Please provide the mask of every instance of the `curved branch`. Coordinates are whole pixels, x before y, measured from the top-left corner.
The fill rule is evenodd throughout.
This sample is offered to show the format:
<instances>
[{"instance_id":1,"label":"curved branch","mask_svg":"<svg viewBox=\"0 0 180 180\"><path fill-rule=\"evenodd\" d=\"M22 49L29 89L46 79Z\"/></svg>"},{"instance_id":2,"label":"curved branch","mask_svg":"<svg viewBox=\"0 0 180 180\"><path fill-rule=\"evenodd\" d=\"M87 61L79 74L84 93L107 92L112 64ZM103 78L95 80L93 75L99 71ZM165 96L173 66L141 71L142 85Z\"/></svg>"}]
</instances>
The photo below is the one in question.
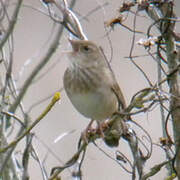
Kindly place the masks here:
<instances>
[{"instance_id":1,"label":"curved branch","mask_svg":"<svg viewBox=\"0 0 180 180\"><path fill-rule=\"evenodd\" d=\"M9 22L11 22L8 27L7 31L4 35L0 43L0 49L2 49L2 48L8 39L14 29L14 27L17 21L17 19L21 5L22 5L23 0L18 0L14 13L12 16L14 18Z\"/></svg>"},{"instance_id":2,"label":"curved branch","mask_svg":"<svg viewBox=\"0 0 180 180\"><path fill-rule=\"evenodd\" d=\"M20 135L17 139L13 141L8 145L5 147L1 149L0 148L0 153L2 153L6 151L8 149L12 147L15 147L19 141L25 137L38 123L42 120L51 109L60 98L60 94L58 91L54 96L50 103L46 108L34 122L26 129L24 133Z\"/></svg>"},{"instance_id":3,"label":"curved branch","mask_svg":"<svg viewBox=\"0 0 180 180\"><path fill-rule=\"evenodd\" d=\"M17 108L24 96L32 82L37 75L41 70L49 61L52 56L56 50L59 44L59 41L61 37L63 31L63 27L61 26L59 26L58 30L54 38L53 42L50 47L46 54L45 55L40 61L40 62L31 73L30 75L23 85L19 94L16 100L15 101L10 107L8 111L12 113L14 113L15 112Z\"/></svg>"}]
</instances>

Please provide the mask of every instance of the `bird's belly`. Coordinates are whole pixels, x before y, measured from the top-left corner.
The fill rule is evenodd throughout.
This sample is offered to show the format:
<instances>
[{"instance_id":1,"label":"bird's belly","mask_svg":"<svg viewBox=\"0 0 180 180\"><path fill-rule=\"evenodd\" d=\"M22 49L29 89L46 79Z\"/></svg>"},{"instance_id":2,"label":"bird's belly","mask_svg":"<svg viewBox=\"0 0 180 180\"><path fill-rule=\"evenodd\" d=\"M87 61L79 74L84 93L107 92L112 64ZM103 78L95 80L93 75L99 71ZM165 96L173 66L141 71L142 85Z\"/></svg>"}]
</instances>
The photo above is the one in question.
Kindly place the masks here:
<instances>
[{"instance_id":1,"label":"bird's belly","mask_svg":"<svg viewBox=\"0 0 180 180\"><path fill-rule=\"evenodd\" d=\"M80 113L85 116L92 119L101 121L106 119L112 116L113 113L117 111L118 107L118 104L116 96L111 92L105 92L99 91L101 92L91 93L91 92L80 94L76 94L70 97L71 102Z\"/></svg>"}]
</instances>

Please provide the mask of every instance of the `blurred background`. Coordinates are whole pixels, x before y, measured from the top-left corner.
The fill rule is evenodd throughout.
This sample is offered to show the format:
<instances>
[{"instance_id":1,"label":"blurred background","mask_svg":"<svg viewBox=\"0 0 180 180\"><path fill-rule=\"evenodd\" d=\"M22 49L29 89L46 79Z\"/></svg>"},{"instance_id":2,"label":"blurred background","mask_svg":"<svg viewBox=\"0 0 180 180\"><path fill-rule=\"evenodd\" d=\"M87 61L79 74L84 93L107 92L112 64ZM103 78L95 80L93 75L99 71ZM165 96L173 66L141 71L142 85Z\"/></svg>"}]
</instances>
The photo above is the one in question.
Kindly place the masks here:
<instances>
[{"instance_id":1,"label":"blurred background","mask_svg":"<svg viewBox=\"0 0 180 180\"><path fill-rule=\"evenodd\" d=\"M118 14L118 10L123 1L117 0L110 1L106 0L77 0L73 9L81 21L83 29L89 40L95 41L98 45L102 46L108 59L113 55L111 65L128 104L135 93L148 86L148 84L141 72L137 69L127 57L129 56L133 34L125 28L117 24L109 34L112 45L112 49L106 34L110 29L105 28L104 23L114 18ZM77 144L82 131L85 129L90 120L78 113L71 104L64 91L62 90L60 102L56 104L48 114L33 130L35 137L33 140L33 144L40 158L44 162L49 174L52 167L61 165L65 162L70 159L77 149ZM29 0L23 2L18 21L15 28L14 35L14 55L13 74L19 89L27 78L35 66L36 66L47 50L54 34L57 28L49 17L42 12L48 12L39 0ZM29 88L23 101L24 105L26 111L30 111L32 121L41 113L50 101L49 99L37 105L36 103L45 98L51 96L63 86L63 75L68 62L64 52L71 48L67 41L68 33L64 30L58 49L49 62L36 78L30 88ZM130 179L130 175L126 172L115 162L109 158L92 144L89 144L82 170L83 176L83 180L95 180ZM160 116L160 109L157 107L150 112L143 114L143 113L133 117L140 124L151 134L154 143L158 143L161 136L162 136ZM144 70L152 83L156 83L157 79L157 64L149 57L142 57L135 60ZM132 159L131 153L129 148L125 141L121 139L119 147L115 148L110 148L106 146L102 140L97 140L98 145L112 157L115 158L115 153L118 149ZM150 160L146 163L147 170L154 164L158 164L164 160L165 154L161 149L156 146L153 149L153 154ZM140 31L146 32L148 26L152 23L143 11L138 14L136 29ZM38 163L31 158L30 169L31 180L42 179L41 172ZM133 55L142 55L147 53L143 47L135 44ZM129 13L125 22L126 25L132 28L133 22L133 14ZM62 173L62 180L67 180L71 179L71 172L67 170ZM56 138L66 132L70 132L74 131L60 141L53 143ZM175 0L175 11L177 16L180 16L179 7L180 9L180 1ZM151 179L163 179L166 175L163 170ZM140 35L136 35L136 42L145 36ZM180 28L177 22L177 33ZM21 149L21 143L18 148ZM95 9L101 6L101 8Z\"/></svg>"}]
</instances>

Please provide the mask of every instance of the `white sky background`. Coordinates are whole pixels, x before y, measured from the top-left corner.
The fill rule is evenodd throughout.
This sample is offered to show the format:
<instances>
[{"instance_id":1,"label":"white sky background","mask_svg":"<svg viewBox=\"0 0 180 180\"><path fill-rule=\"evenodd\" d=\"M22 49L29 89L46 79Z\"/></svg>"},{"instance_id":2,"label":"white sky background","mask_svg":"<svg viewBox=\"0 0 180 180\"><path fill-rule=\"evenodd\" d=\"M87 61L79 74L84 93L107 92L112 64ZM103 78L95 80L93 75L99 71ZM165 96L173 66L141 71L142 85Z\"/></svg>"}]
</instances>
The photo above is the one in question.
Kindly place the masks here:
<instances>
[{"instance_id":1,"label":"white sky background","mask_svg":"<svg viewBox=\"0 0 180 180\"><path fill-rule=\"evenodd\" d=\"M48 145L55 154L65 163L76 151L77 143L80 135L87 125L89 121L75 110L68 99L64 91L61 94L62 98L60 103L56 104L51 111L38 125L34 130L38 138ZM53 25L51 20L46 16L30 8L24 6L21 10L19 20L15 28L14 37L15 51L13 72L16 79L18 77L23 65L29 58L32 58L31 64L27 66L20 80L17 84L20 88L24 81L46 51L49 43L48 38L52 35ZM133 65L130 60L124 57L129 56L132 37L132 33L122 27L117 25L111 33L110 38L112 42L113 52L113 59L111 64L124 95L128 104L132 96L139 90L148 86L143 76ZM110 2L109 5L89 16L87 20L81 21L84 30L89 40L93 40L102 46L108 58L110 57L110 46L106 37L105 38L104 22L114 17L117 13L118 8L123 1L117 0L112 1L104 0L77 0L75 11L83 16L103 2ZM59 63L39 81L30 87L23 101L26 110L34 103L43 98L53 93L62 86L62 79L64 71L67 65L67 60L63 52L70 48L67 41L68 34L65 32L60 43L58 50L44 70L39 74L43 74L52 64L59 60ZM126 172L118 165L103 154L91 144L88 148L85 160L83 164L83 180L101 180L124 179L130 179ZM158 139L161 135L161 126L159 109L157 108L150 113L136 116L135 120L144 126L152 136L154 142L158 142ZM157 78L157 68L156 63L149 58L142 58L137 60L152 82L155 83ZM122 139L119 147L115 149L108 148L100 139L97 143L115 158L114 153L117 149L129 155L130 149ZM31 159L30 175L33 180L42 179L39 167L35 161ZM163 158L162 152L156 146L151 161L147 163L147 168L151 167L151 164L161 162ZM151 22L147 17L138 17L137 26L137 30L145 31L147 27ZM39 155L43 160L48 150L36 139L34 139L33 144L36 148ZM33 120L41 113L48 103L46 100L43 104L32 109L31 114ZM46 166L49 172L52 166L53 167L61 164L49 153L46 162ZM40 4L38 0L23 1L25 5L30 5L41 10L45 11L45 8ZM75 130L75 132L66 137L61 141L55 144L53 142L56 137L63 133L71 130ZM145 54L145 48L135 45L134 55ZM63 172L63 180L71 179L68 171ZM164 175L163 171L151 179L163 179ZM132 28L132 15L125 23ZM176 9L180 8L180 2L177 0L177 4ZM137 35L136 41L143 36ZM139 15L143 16L145 15L142 11ZM180 13L177 10L177 17Z\"/></svg>"}]
</instances>

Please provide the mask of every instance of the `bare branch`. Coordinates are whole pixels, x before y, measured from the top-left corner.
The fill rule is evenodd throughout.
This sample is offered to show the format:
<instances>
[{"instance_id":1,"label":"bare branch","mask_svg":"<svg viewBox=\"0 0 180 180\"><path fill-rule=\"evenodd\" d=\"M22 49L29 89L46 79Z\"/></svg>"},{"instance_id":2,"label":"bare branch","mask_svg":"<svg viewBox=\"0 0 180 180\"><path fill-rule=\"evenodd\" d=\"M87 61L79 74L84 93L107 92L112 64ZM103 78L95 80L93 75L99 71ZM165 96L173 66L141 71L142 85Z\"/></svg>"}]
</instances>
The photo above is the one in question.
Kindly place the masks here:
<instances>
[{"instance_id":1,"label":"bare branch","mask_svg":"<svg viewBox=\"0 0 180 180\"><path fill-rule=\"evenodd\" d=\"M11 23L10 23L6 33L4 34L2 40L0 42L0 49L2 49L2 48L8 39L14 29L14 27L17 21L17 17L19 13L20 8L22 4L23 0L18 0L18 2L17 2L15 10L13 16L12 14L13 19L11 19Z\"/></svg>"},{"instance_id":2,"label":"bare branch","mask_svg":"<svg viewBox=\"0 0 180 180\"><path fill-rule=\"evenodd\" d=\"M10 106L9 111L9 112L13 113L15 112L17 108L24 96L29 87L36 76L40 71L48 62L53 54L56 50L59 44L59 40L63 31L63 28L59 26L58 30L54 38L53 42L50 47L46 54L45 55L40 61L40 62L35 68L29 76L28 78L23 85L19 94L14 103Z\"/></svg>"},{"instance_id":3,"label":"bare branch","mask_svg":"<svg viewBox=\"0 0 180 180\"><path fill-rule=\"evenodd\" d=\"M58 100L59 102L60 97L60 93L58 91L54 96L50 103L42 113L26 130L26 131L15 140L10 143L10 144L5 147L0 149L0 153L2 153L6 151L8 149L12 147L15 147L19 141L27 135L28 135L31 130L38 124L51 109Z\"/></svg>"}]
</instances>

